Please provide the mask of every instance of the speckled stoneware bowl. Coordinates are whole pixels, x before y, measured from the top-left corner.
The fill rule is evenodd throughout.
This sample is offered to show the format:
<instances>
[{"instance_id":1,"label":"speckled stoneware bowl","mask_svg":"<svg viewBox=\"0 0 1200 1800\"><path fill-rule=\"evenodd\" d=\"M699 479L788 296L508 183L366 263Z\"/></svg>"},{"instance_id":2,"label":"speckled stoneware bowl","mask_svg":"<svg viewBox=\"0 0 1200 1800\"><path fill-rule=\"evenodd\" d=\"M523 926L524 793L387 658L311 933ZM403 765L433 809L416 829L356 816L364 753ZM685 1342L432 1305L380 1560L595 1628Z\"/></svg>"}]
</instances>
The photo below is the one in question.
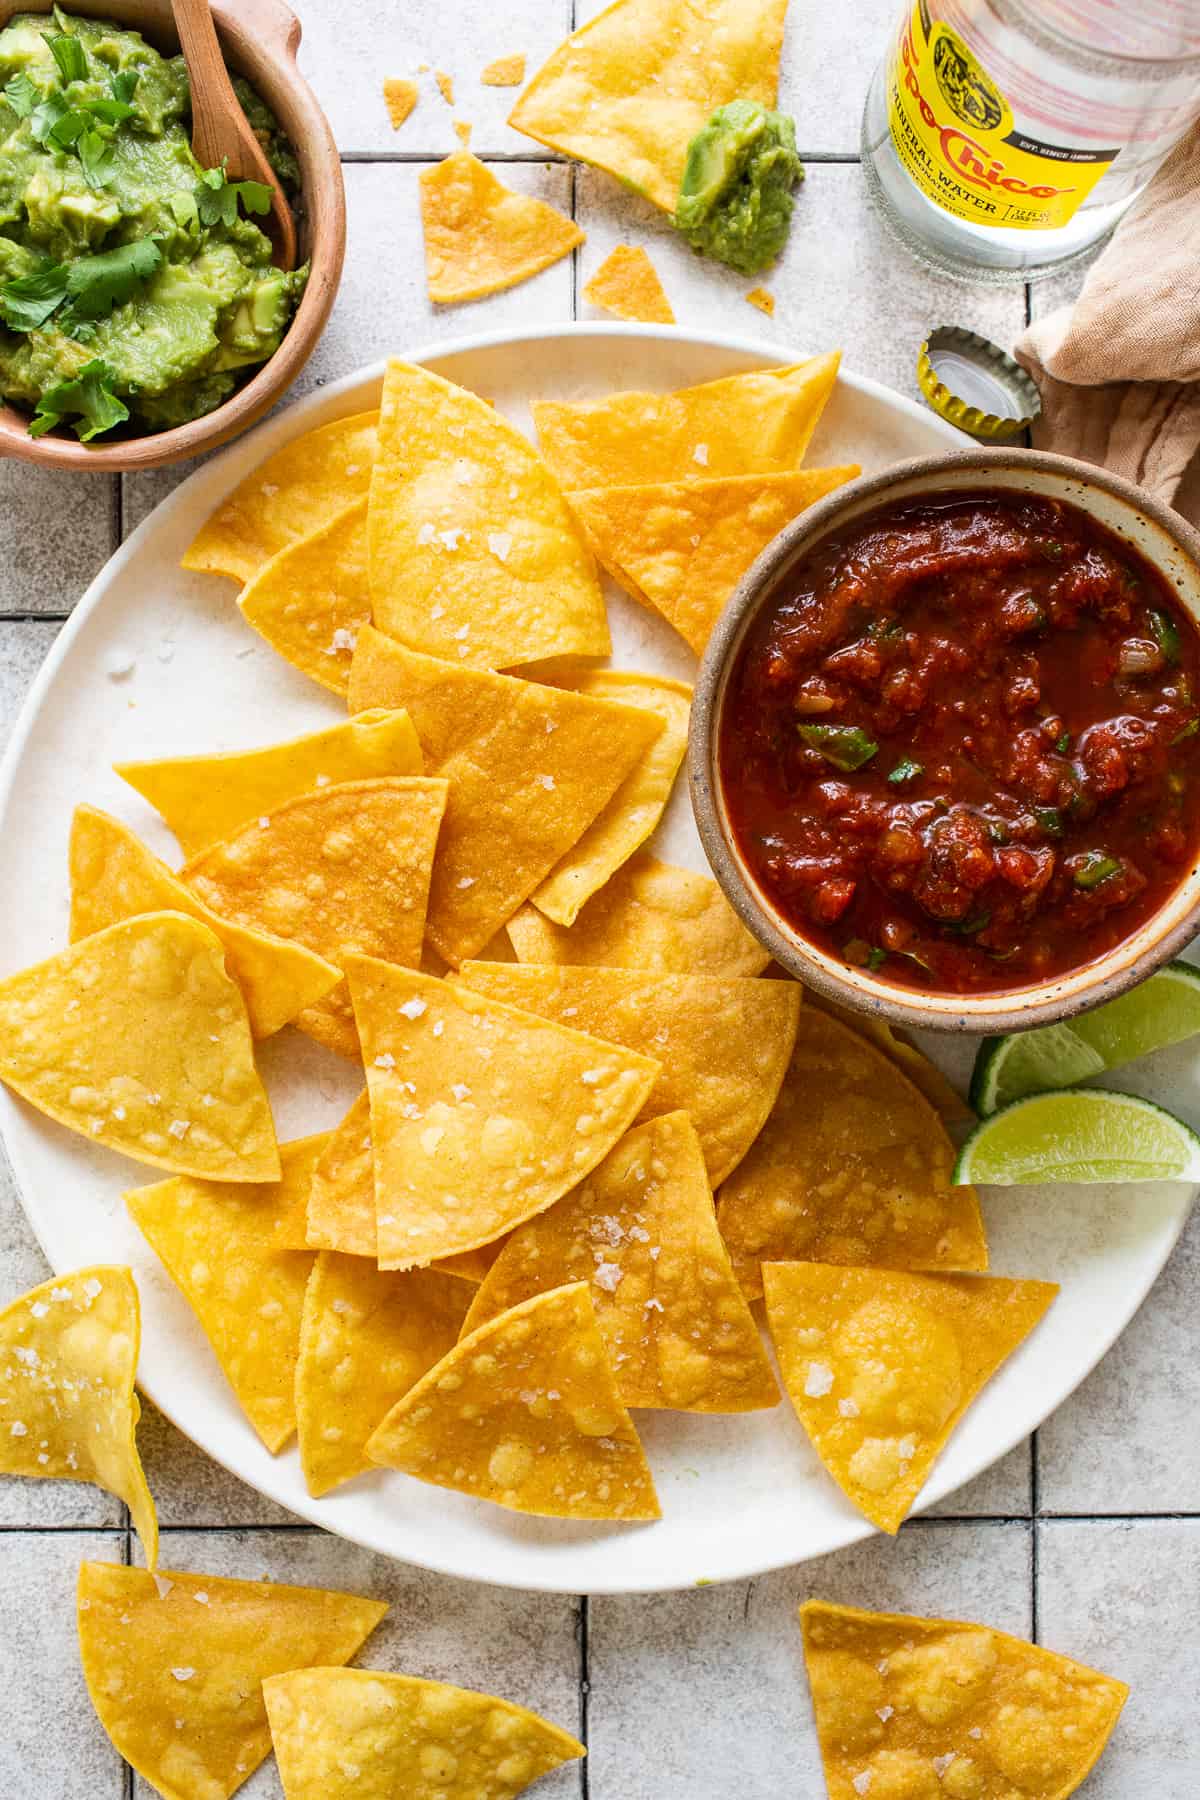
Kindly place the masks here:
<instances>
[{"instance_id":1,"label":"speckled stoneware bowl","mask_svg":"<svg viewBox=\"0 0 1200 1800\"><path fill-rule=\"evenodd\" d=\"M193 457L231 440L261 417L290 386L312 353L328 318L341 276L346 238L345 199L338 149L326 119L295 61L302 26L283 0L212 0L212 10L228 68L248 79L275 114L297 154L301 170L302 208L298 220L298 258L312 263L307 288L278 350L222 405L201 418L167 430L91 445L80 443L71 432L57 431L36 439L29 436L27 415L0 403L0 454L50 468L94 471L135 470L162 466ZM161 53L178 53L170 0L65 0L65 11L112 21L138 31ZM0 0L0 30L18 13L50 11L49 0Z\"/></svg>"},{"instance_id":2,"label":"speckled stoneware bowl","mask_svg":"<svg viewBox=\"0 0 1200 1800\"><path fill-rule=\"evenodd\" d=\"M689 751L692 800L700 835L715 875L744 923L784 968L824 996L894 1024L969 1034L1014 1031L1061 1021L1126 991L1180 951L1200 930L1200 867L1191 869L1166 903L1126 940L1100 959L1045 983L976 996L914 991L888 983L831 955L795 932L760 887L739 853L725 812L716 756L726 684L747 630L788 570L822 539L881 505L936 492L996 489L1070 501L1132 544L1167 580L1183 605L1200 623L1200 534L1177 515L1128 482L1077 460L1032 451L982 449L904 463L839 489L786 527L751 567L727 605L709 643L695 689Z\"/></svg>"}]
</instances>

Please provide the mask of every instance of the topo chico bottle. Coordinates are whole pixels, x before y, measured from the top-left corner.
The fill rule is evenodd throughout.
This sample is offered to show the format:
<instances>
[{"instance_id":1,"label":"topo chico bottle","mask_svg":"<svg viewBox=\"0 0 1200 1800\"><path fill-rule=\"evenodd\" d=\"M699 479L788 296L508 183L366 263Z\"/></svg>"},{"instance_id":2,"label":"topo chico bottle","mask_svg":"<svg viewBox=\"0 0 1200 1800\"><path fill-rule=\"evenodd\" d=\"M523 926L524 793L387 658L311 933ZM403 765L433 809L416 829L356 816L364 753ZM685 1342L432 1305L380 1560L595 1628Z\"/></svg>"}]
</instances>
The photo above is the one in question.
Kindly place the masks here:
<instances>
[{"instance_id":1,"label":"topo chico bottle","mask_svg":"<svg viewBox=\"0 0 1200 1800\"><path fill-rule=\"evenodd\" d=\"M891 227L914 254L948 275L992 282L1034 279L1060 269L1109 231L1200 113L1200 0L913 0L906 0L905 12L868 95L863 124L863 167L873 196Z\"/></svg>"}]
</instances>

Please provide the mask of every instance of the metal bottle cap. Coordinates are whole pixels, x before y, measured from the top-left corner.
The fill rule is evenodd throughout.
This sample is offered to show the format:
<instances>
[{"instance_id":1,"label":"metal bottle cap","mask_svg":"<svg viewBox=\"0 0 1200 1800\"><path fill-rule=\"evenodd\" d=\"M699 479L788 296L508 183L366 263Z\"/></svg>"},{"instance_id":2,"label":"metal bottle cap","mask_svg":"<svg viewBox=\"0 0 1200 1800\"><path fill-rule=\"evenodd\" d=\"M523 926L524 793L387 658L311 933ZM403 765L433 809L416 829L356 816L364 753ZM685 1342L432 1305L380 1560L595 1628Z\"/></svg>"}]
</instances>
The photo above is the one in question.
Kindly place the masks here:
<instances>
[{"instance_id":1,"label":"metal bottle cap","mask_svg":"<svg viewBox=\"0 0 1200 1800\"><path fill-rule=\"evenodd\" d=\"M949 422L978 439L987 440L1011 437L1034 422L1041 410L1037 388L1028 373L1001 348L980 335L960 327L946 326L934 328L921 346L917 366L918 381L928 406Z\"/></svg>"}]
</instances>

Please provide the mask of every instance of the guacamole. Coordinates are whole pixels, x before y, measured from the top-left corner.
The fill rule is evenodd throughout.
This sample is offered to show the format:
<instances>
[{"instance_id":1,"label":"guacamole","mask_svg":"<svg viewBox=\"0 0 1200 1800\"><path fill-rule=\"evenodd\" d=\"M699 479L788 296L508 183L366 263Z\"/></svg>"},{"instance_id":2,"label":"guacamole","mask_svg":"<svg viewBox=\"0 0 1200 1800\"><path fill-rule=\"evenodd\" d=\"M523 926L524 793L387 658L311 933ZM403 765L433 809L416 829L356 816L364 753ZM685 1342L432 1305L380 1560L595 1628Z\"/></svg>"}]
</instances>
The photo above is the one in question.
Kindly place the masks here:
<instances>
[{"instance_id":1,"label":"guacamole","mask_svg":"<svg viewBox=\"0 0 1200 1800\"><path fill-rule=\"evenodd\" d=\"M190 153L190 92L183 57L164 58L135 32L58 11L15 16L0 34L0 395L30 410L34 436L66 422L85 442L116 427L156 432L201 416L224 402L246 372L276 351L304 288L307 271L284 272L272 266L270 241L253 218L269 211L269 190L261 183L228 181L222 170L203 170ZM271 113L245 83L235 81L243 106L286 190L298 190L298 166Z\"/></svg>"},{"instance_id":2,"label":"guacamole","mask_svg":"<svg viewBox=\"0 0 1200 1800\"><path fill-rule=\"evenodd\" d=\"M793 189L805 175L796 151L794 125L789 117L746 100L735 100L718 109L689 145L674 222L693 247L748 275L760 272L777 258L786 240L793 209Z\"/></svg>"}]
</instances>

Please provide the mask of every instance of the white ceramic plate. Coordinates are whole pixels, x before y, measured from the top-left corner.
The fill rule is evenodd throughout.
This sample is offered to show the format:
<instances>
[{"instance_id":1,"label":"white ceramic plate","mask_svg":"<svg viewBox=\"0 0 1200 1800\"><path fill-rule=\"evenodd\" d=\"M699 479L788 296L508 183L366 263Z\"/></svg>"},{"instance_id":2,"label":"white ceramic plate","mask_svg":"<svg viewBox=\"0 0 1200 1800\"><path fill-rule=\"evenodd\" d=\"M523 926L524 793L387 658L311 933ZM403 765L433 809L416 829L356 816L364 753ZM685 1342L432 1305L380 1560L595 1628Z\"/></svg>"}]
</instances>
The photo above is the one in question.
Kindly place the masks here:
<instances>
[{"instance_id":1,"label":"white ceramic plate","mask_svg":"<svg viewBox=\"0 0 1200 1800\"><path fill-rule=\"evenodd\" d=\"M870 1531L822 1469L786 1404L769 1413L730 1418L644 1413L638 1418L664 1507L660 1524L611 1528L525 1518L380 1470L317 1502L306 1495L295 1447L272 1459L243 1418L189 1309L125 1213L121 1193L156 1174L65 1131L2 1091L0 1120L29 1219L56 1272L103 1260L133 1265L145 1312L140 1385L196 1444L249 1484L301 1516L382 1552L447 1573L529 1589L581 1592L654 1591L755 1574L831 1551ZM146 520L93 583L58 640L26 704L0 774L0 832L5 864L0 901L0 972L13 971L65 945L68 925L67 839L73 806L84 799L122 817L170 860L178 853L155 814L110 771L115 760L255 746L334 722L339 706L277 657L240 619L227 581L181 571L178 559L202 521L243 475L294 434L377 403L379 366L315 393L196 472ZM936 1502L1006 1452L1047 1416L1094 1366L1136 1310L1168 1255L1190 1205L1190 1191L1167 1187L1001 1191L986 1200L995 1272L1058 1279L1064 1291L1044 1323L986 1391L954 1437L922 1498ZM668 388L792 358L747 340L623 326L589 326L467 341L417 356L439 372L480 392L524 425L530 397L584 398L624 387ZM869 381L843 374L809 453L810 464L857 461L867 470L962 443L959 433L913 403ZM283 1139L335 1124L360 1084L350 1067L289 1029L263 1047L261 1061ZM661 623L614 592L610 597L616 665L691 677L691 655ZM1183 1051L1138 1071L1157 1099L1200 1122L1200 1077ZM682 780L654 847L669 860L705 868ZM956 1045L954 1075L963 1080L968 1052ZM952 1047L929 1044L944 1064Z\"/></svg>"}]
</instances>

